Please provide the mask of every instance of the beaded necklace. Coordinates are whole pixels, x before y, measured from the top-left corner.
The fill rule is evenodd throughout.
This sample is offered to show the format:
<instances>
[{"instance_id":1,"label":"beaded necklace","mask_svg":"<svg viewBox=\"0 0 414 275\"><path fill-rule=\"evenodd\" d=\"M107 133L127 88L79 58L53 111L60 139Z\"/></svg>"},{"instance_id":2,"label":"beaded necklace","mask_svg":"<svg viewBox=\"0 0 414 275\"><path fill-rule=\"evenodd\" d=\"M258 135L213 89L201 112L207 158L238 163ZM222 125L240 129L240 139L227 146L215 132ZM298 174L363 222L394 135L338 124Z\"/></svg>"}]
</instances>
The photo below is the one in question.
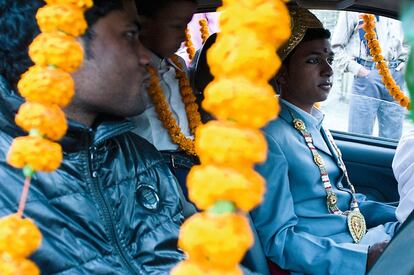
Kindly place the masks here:
<instances>
[{"instance_id":1,"label":"beaded necklace","mask_svg":"<svg viewBox=\"0 0 414 275\"><path fill-rule=\"evenodd\" d=\"M292 122L294 127L303 137L308 147L312 154L314 162L317 166L320 172L321 180L323 184L326 194L327 207L329 212L336 215L343 215L347 217L348 229L355 243L359 243L366 233L366 224L364 216L360 212L357 200L355 196L355 189L350 181L345 165L342 159L342 156L331 135L327 131L327 135L329 142L335 150L334 154L335 154L339 168L343 171L346 182L349 188L352 199L350 205L350 210L343 211L339 209L337 203L338 201L337 196L333 190L325 164L321 156L314 145L312 135L308 132L304 121L295 117L291 111L289 110L293 121Z\"/></svg>"}]
</instances>

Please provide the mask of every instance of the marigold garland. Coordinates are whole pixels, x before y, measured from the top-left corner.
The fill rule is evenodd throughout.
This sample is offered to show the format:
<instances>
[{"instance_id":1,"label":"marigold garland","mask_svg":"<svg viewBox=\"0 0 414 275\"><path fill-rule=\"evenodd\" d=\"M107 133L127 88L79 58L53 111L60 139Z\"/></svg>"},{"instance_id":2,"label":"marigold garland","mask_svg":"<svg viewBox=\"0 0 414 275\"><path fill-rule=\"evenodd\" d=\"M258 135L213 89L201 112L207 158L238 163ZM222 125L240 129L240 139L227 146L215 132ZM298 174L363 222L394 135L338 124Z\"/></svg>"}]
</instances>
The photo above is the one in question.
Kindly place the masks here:
<instances>
[{"instance_id":1,"label":"marigold garland","mask_svg":"<svg viewBox=\"0 0 414 275\"><path fill-rule=\"evenodd\" d=\"M202 43L204 44L208 38L209 36L209 32L208 21L205 19L200 19L199 21L201 37L202 39Z\"/></svg>"},{"instance_id":2,"label":"marigold garland","mask_svg":"<svg viewBox=\"0 0 414 275\"><path fill-rule=\"evenodd\" d=\"M55 66L67 72L73 72L79 68L83 60L83 50L80 44L72 37L60 32L53 32L51 33L42 33L38 36L35 39L29 48L29 55L35 64L41 66Z\"/></svg>"},{"instance_id":3,"label":"marigold garland","mask_svg":"<svg viewBox=\"0 0 414 275\"><path fill-rule=\"evenodd\" d=\"M174 118L169 105L165 97L162 89L160 85L160 81L157 70L153 66L148 66L147 68L150 75L150 84L148 89L148 93L155 107L159 119L167 130L171 138L172 142L178 145L180 149L190 155L197 155L195 151L194 140L185 136ZM194 136L197 128L201 123L201 118L196 100L183 67L177 56L172 56L171 61L180 69L176 69L176 79L178 80L180 88L180 92L185 108L191 134Z\"/></svg>"},{"instance_id":4,"label":"marigold garland","mask_svg":"<svg viewBox=\"0 0 414 275\"><path fill-rule=\"evenodd\" d=\"M186 38L184 44L187 49L186 50L186 51L188 54L190 62L192 61L195 55L195 51L196 52L192 41L191 39L191 35L189 29L187 29L186 28L185 33Z\"/></svg>"},{"instance_id":5,"label":"marigold garland","mask_svg":"<svg viewBox=\"0 0 414 275\"><path fill-rule=\"evenodd\" d=\"M405 95L392 76L383 55L381 54L382 52L379 41L377 40L377 36L375 32L376 20L374 15L368 14L363 14L362 17L364 21L363 28L366 33L364 37L368 41L367 44L371 54L373 58L373 61L377 63L376 67L382 77L382 81L386 88L394 99L396 101L402 106L410 110L410 101L409 97Z\"/></svg>"},{"instance_id":6,"label":"marigold garland","mask_svg":"<svg viewBox=\"0 0 414 275\"><path fill-rule=\"evenodd\" d=\"M66 107L71 100L74 94L75 86L73 79L69 73L57 68L49 67L33 66L26 72L22 76L18 84L18 88L20 95L24 97L27 101L40 103L43 104L55 104L62 108Z\"/></svg>"},{"instance_id":7,"label":"marigold garland","mask_svg":"<svg viewBox=\"0 0 414 275\"><path fill-rule=\"evenodd\" d=\"M83 13L88 8L92 6L92 0L46 0L47 5L39 9L36 16L41 33L37 36L29 47L29 55L35 65L23 74L18 84L18 91L28 101L22 104L16 116L16 124L29 133L28 136L14 138L7 156L8 165L22 169L25 179L17 213L4 217L0 219L0 266L1 274L25 274L36 275L41 273L35 264L25 258L34 252L41 245L41 233L35 224L29 219L24 219L23 214L33 174L38 171L51 172L59 167L63 158L61 145L50 140L60 140L67 130L67 123L62 108L68 105L74 94L74 82L69 73L74 72L81 64L83 60L83 50L76 37L82 35L87 26Z\"/></svg>"},{"instance_id":8,"label":"marigold garland","mask_svg":"<svg viewBox=\"0 0 414 275\"><path fill-rule=\"evenodd\" d=\"M83 11L78 8L72 4L68 4L64 5L47 5L44 7L40 8L36 16L39 27L42 32L49 32L60 31L72 36L79 36L84 33L87 27L87 23L83 15Z\"/></svg>"},{"instance_id":9,"label":"marigold garland","mask_svg":"<svg viewBox=\"0 0 414 275\"><path fill-rule=\"evenodd\" d=\"M200 266L205 268L212 267L224 270L236 267L238 263L242 260L244 253L253 243L253 236L247 218L241 215L230 213L220 215L205 213L200 213L192 216L184 223L181 229L179 241L179 247L188 253L189 260L196 263Z\"/></svg>"},{"instance_id":10,"label":"marigold garland","mask_svg":"<svg viewBox=\"0 0 414 275\"><path fill-rule=\"evenodd\" d=\"M242 168L244 167L248 169L254 166L255 163L259 163L265 161L267 153L267 144L263 134L259 130L255 129L243 128L232 122L222 121L212 121L200 127L196 135L196 149L199 154L201 162L207 165L212 164L216 164L228 167Z\"/></svg>"},{"instance_id":11,"label":"marigold garland","mask_svg":"<svg viewBox=\"0 0 414 275\"><path fill-rule=\"evenodd\" d=\"M197 130L195 140L195 148L200 158L201 165L193 167L188 176L187 183L190 197L199 208L206 211L189 218L181 228L179 245L187 254L188 258L173 269L172 275L225 274L242 274L238 264L253 241L249 225L244 213L250 210L261 202L265 190L263 178L254 171L254 165L265 160L267 153L267 143L259 129L277 116L279 109L275 93L268 84L268 80L274 75L281 64L280 58L275 53L290 36L290 20L288 10L283 0L223 0L223 6L218 10L221 12L220 25L221 32L217 35L217 41L207 53L207 59L215 79L206 87L203 107L219 120L202 125Z\"/></svg>"},{"instance_id":12,"label":"marigold garland","mask_svg":"<svg viewBox=\"0 0 414 275\"><path fill-rule=\"evenodd\" d=\"M208 111L215 114L218 119L227 120L236 122L245 127L260 128L264 126L279 113L279 106L274 98L275 93L272 87L267 83L254 81L246 78L236 77L234 78L223 78L219 79L215 82L208 85L204 94L205 98L202 104L203 108ZM247 110L245 106L249 106Z\"/></svg>"},{"instance_id":13,"label":"marigold garland","mask_svg":"<svg viewBox=\"0 0 414 275\"><path fill-rule=\"evenodd\" d=\"M236 207L246 212L255 207L261 202L265 191L265 181L258 173L251 170L243 171L238 171L232 168L222 168L212 165L205 165L201 166L195 166L191 171L187 177L187 183L189 191L189 197L191 201L195 203L198 209L206 210L217 201L233 201Z\"/></svg>"},{"instance_id":14,"label":"marigold garland","mask_svg":"<svg viewBox=\"0 0 414 275\"><path fill-rule=\"evenodd\" d=\"M48 138L52 140L59 140L63 137L66 132L68 128L64 112L56 105L45 105L37 103L31 102L27 102L22 104L15 118L16 124L24 130L29 132L33 129L37 129L39 131L40 135Z\"/></svg>"}]
</instances>

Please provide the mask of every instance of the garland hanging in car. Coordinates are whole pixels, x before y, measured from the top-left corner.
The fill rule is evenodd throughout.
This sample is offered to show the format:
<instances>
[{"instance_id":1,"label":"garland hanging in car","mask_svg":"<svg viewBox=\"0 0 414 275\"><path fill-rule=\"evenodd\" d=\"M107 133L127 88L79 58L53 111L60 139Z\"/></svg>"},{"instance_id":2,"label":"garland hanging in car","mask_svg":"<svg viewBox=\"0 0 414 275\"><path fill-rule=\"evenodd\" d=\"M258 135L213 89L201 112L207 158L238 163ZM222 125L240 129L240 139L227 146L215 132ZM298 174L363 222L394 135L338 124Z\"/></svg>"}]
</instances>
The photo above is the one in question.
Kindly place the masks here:
<instances>
[{"instance_id":1,"label":"garland hanging in car","mask_svg":"<svg viewBox=\"0 0 414 275\"><path fill-rule=\"evenodd\" d=\"M36 17L41 33L37 36L29 47L29 55L35 65L23 74L18 84L19 94L27 100L20 108L15 118L15 123L28 133L28 136L14 138L7 156L7 162L12 166L23 170L25 179L17 213L0 219L0 268L1 274L39 274L39 270L35 264L26 258L32 254L41 244L41 233L32 220L23 218L23 214L29 190L31 179L35 172L51 172L58 168L62 160L62 150L60 145L55 142L63 137L67 129L67 123L62 108L68 105L74 94L74 82L70 74L81 66L83 59L83 50L76 38L84 33L87 27L83 12L92 6L92 0L45 0L46 5L38 10Z\"/></svg>"},{"instance_id":2,"label":"garland hanging in car","mask_svg":"<svg viewBox=\"0 0 414 275\"><path fill-rule=\"evenodd\" d=\"M208 38L209 36L209 30L208 21L205 19L200 19L199 21L201 37L202 39L202 44L204 44Z\"/></svg>"},{"instance_id":3,"label":"garland hanging in car","mask_svg":"<svg viewBox=\"0 0 414 275\"><path fill-rule=\"evenodd\" d=\"M414 31L413 27L414 19L414 2L410 0L403 0L401 3L401 18L405 36L406 40L410 45L410 52L408 60L406 69L405 78L407 85L411 98L414 98ZM414 121L414 108L411 108L411 120Z\"/></svg>"},{"instance_id":4,"label":"garland hanging in car","mask_svg":"<svg viewBox=\"0 0 414 275\"><path fill-rule=\"evenodd\" d=\"M364 23L362 27L366 32L365 36L364 36L368 43L367 44L371 54L373 58L373 61L377 63L376 67L382 77L382 81L386 88L394 99L396 101L403 107L410 109L410 101L409 97L402 92L401 87L399 87L391 74L386 61L381 53L381 48L375 30L376 22L375 16L370 14L363 14L362 16Z\"/></svg>"},{"instance_id":5,"label":"garland hanging in car","mask_svg":"<svg viewBox=\"0 0 414 275\"><path fill-rule=\"evenodd\" d=\"M253 236L245 213L257 206L262 201L265 190L265 180L253 169L256 164L265 161L267 153L267 144L264 136L259 129L278 116L279 108L273 89L267 82L280 67L281 62L276 52L290 36L290 20L288 10L283 0L224 0L220 20L221 31L218 35L217 41L207 53L208 62L215 80L206 87L203 107L219 119L200 126L196 132L196 151L200 157L201 165L193 167L188 176L187 181L190 198L202 212L190 217L182 226L179 238L179 247L186 252L187 259L173 269L172 275L211 274L242 274L239 264L245 253L253 243Z\"/></svg>"}]
</instances>

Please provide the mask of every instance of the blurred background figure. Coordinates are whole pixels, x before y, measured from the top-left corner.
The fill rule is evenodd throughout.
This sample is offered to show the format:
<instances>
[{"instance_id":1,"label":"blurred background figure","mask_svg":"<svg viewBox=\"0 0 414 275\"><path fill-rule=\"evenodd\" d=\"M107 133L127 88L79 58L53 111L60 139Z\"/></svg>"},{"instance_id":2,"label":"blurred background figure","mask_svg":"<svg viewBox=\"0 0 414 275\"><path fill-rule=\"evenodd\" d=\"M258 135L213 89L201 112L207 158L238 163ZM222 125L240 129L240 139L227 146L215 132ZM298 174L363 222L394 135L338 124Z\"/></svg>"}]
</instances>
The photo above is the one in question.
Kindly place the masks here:
<instances>
[{"instance_id":1,"label":"blurred background figure","mask_svg":"<svg viewBox=\"0 0 414 275\"><path fill-rule=\"evenodd\" d=\"M362 29L363 21L361 17L362 13L345 12L341 12L332 37L332 46L335 53L335 57L337 66L342 72L351 72L354 76L352 87L352 93L350 98L348 131L359 134L372 135L375 121L378 120L378 126L379 132L378 136L395 139L399 139L402 133L402 129L404 116L404 108L400 107L389 94L383 83L370 54L367 42L364 37L365 31ZM376 33L382 49L382 53L387 61L392 75L399 86L404 88L404 80L403 71L408 53L408 48L404 43L404 37L401 26L399 21L383 17L376 16Z\"/></svg>"}]
</instances>

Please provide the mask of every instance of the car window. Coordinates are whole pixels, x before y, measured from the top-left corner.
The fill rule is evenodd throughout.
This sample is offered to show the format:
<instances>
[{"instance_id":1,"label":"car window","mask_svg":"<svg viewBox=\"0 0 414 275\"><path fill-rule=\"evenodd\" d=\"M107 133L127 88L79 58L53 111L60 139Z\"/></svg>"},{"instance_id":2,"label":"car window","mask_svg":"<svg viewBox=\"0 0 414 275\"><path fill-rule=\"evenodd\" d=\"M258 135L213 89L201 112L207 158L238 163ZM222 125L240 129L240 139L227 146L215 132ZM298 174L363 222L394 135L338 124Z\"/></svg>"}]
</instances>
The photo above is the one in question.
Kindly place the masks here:
<instances>
[{"instance_id":1,"label":"car window","mask_svg":"<svg viewBox=\"0 0 414 275\"><path fill-rule=\"evenodd\" d=\"M335 53L335 59L333 64L334 74L332 90L327 100L320 103L319 107L326 114L324 123L326 127L332 130L364 136L377 139L389 139L398 141L402 134L414 127L409 118L409 112L392 99L382 82L371 56L367 53L367 45L363 38L361 14L355 12L324 10L311 10L322 21L325 27L331 31L331 40ZM389 66L393 76L404 92L408 94L404 78L404 67L409 49L405 43L400 21L377 15L377 26L376 31L384 56L389 62ZM204 18L208 23L209 35L219 31L219 12L209 12L195 14L188 27L195 52L202 47L202 42L199 21ZM184 42L177 52L186 62L188 66L192 66Z\"/></svg>"},{"instance_id":2,"label":"car window","mask_svg":"<svg viewBox=\"0 0 414 275\"><path fill-rule=\"evenodd\" d=\"M208 27L208 34L212 34L218 32L219 32L219 12L208 12L206 13L196 13L190 22L187 27L188 32L191 37L191 41L195 51L197 51L201 48L202 44L202 36L200 28L201 28L200 24L200 20L206 20ZM189 56L187 52L187 48L184 42L183 42L180 48L177 52L178 55L183 58L188 66L190 66L190 61Z\"/></svg>"},{"instance_id":3,"label":"car window","mask_svg":"<svg viewBox=\"0 0 414 275\"><path fill-rule=\"evenodd\" d=\"M333 65L334 73L333 87L327 100L320 103L321 110L326 114L324 123L329 129L372 137L393 139L398 140L403 133L414 127L409 118L409 112L393 100L386 89L367 49L366 41L363 37L365 33L362 28L362 20L359 13L353 12L337 11L312 10L315 14L331 32L331 41L335 54L335 60ZM396 81L401 87L405 94L409 94L404 79L404 67L409 49L404 40L400 21L380 16L376 16L377 24L375 29L384 56L389 63L390 70Z\"/></svg>"}]
</instances>

